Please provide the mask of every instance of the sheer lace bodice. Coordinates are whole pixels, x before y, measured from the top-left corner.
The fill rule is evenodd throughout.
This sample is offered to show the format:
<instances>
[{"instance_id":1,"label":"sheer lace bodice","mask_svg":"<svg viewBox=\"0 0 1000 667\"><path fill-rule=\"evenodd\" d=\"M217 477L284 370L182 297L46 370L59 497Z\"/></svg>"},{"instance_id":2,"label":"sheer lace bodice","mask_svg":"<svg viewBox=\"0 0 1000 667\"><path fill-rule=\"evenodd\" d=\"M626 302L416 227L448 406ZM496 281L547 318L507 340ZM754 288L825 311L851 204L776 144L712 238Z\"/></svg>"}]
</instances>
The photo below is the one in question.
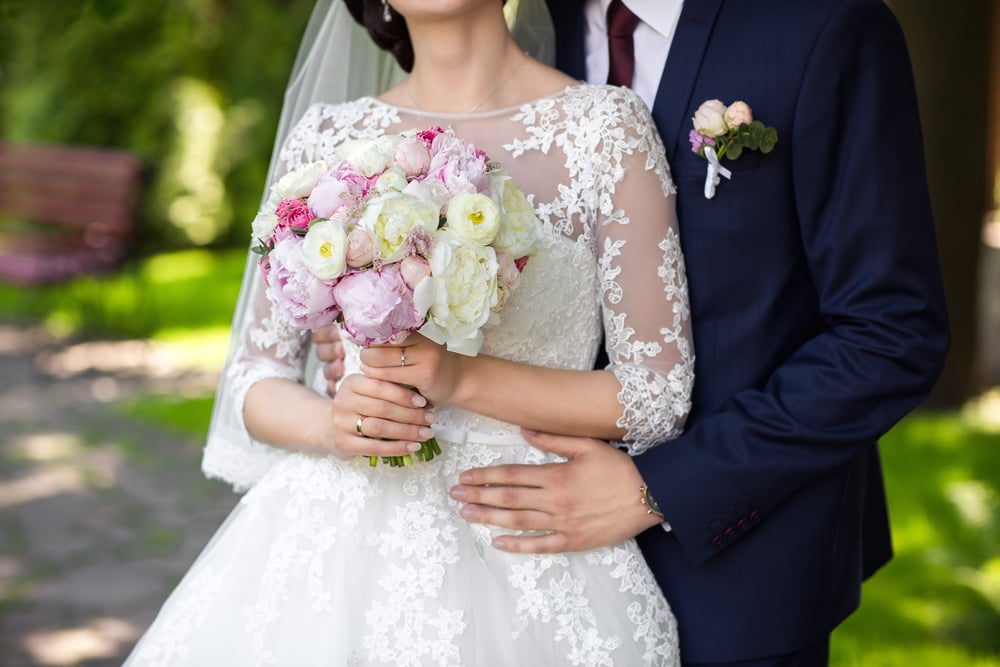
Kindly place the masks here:
<instances>
[{"instance_id":1,"label":"sheer lace bodice","mask_svg":"<svg viewBox=\"0 0 1000 667\"><path fill-rule=\"evenodd\" d=\"M679 433L689 408L693 366L685 275L672 207L666 197L674 192L662 147L644 104L629 90L612 87L576 86L518 108L458 116L434 114L400 108L367 97L347 104L312 106L289 136L281 155L284 172L320 159L331 160L343 140L438 125L449 127L505 166L530 198L543 227L543 245L522 274L521 285L501 313L501 325L485 331L484 353L538 365L585 370L592 367L604 331L610 367L621 383L619 426L626 430L625 443L634 454ZM245 335L227 370L237 407L253 383L268 375L303 380L308 338L275 317L262 288L258 286L244 324ZM250 460L246 451L226 451L228 443L210 442L205 470L245 487L268 466L273 453L258 444ZM517 426L447 408L439 410L438 425L498 434L515 432ZM348 349L347 371L357 370L357 355Z\"/></svg>"}]
</instances>

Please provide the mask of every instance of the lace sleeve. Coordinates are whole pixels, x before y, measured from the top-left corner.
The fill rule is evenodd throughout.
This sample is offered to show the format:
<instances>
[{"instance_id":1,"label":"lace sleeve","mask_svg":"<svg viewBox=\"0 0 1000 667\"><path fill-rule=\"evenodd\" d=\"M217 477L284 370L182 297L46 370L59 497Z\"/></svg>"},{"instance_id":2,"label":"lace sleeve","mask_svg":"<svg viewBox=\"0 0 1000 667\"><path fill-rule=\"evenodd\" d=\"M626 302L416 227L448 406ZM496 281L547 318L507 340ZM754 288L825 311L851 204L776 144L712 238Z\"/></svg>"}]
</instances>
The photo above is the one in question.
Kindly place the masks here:
<instances>
[{"instance_id":1,"label":"lace sleeve","mask_svg":"<svg viewBox=\"0 0 1000 667\"><path fill-rule=\"evenodd\" d=\"M625 443L632 455L644 452L653 445L680 434L690 408L694 374L694 357L684 261L679 241L673 187L662 143L643 102L630 91L624 90L610 97L621 102L602 136L604 160L594 160L605 173L594 175L598 180L594 234L598 255L606 345L611 370L622 383L618 398L624 409L617 425L626 430Z\"/></svg>"}]
</instances>

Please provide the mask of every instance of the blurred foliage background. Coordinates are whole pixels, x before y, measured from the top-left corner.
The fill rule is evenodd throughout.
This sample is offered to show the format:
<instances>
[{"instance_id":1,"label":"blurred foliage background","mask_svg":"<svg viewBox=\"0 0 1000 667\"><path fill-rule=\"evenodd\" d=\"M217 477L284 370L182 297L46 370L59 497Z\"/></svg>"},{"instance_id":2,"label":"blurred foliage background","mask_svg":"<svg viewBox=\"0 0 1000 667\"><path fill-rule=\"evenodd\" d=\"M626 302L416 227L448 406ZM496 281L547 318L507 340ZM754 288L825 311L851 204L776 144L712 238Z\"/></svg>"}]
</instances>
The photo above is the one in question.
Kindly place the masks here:
<instances>
[{"instance_id":1,"label":"blurred foliage background","mask_svg":"<svg viewBox=\"0 0 1000 667\"><path fill-rule=\"evenodd\" d=\"M123 148L136 152L150 164L150 179L141 204L141 253L195 246L246 245L246 227L258 205L288 74L313 1L303 0L0 0L0 135L9 141L83 144Z\"/></svg>"}]
</instances>

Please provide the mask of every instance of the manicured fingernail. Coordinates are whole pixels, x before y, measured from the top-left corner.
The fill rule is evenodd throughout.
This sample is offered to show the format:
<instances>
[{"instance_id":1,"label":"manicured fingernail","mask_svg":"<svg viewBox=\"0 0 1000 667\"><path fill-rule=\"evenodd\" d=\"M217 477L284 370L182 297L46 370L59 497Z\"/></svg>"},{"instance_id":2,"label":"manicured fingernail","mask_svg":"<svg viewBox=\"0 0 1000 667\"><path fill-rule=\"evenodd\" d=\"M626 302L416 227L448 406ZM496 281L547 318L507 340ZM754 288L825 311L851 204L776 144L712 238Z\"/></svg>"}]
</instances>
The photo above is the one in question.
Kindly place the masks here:
<instances>
[{"instance_id":1,"label":"manicured fingernail","mask_svg":"<svg viewBox=\"0 0 1000 667\"><path fill-rule=\"evenodd\" d=\"M460 487L453 487L450 491L450 497L456 500L460 501L464 501L467 497L467 491Z\"/></svg>"},{"instance_id":2,"label":"manicured fingernail","mask_svg":"<svg viewBox=\"0 0 1000 667\"><path fill-rule=\"evenodd\" d=\"M500 550L506 550L508 547L508 540L502 537L496 537L492 543L494 547Z\"/></svg>"},{"instance_id":3,"label":"manicured fingernail","mask_svg":"<svg viewBox=\"0 0 1000 667\"><path fill-rule=\"evenodd\" d=\"M414 453L421 450L422 446L420 443L410 443L406 445L406 450Z\"/></svg>"},{"instance_id":4,"label":"manicured fingernail","mask_svg":"<svg viewBox=\"0 0 1000 667\"><path fill-rule=\"evenodd\" d=\"M418 394L413 394L411 401L415 407L423 407L427 405L427 400L422 396Z\"/></svg>"},{"instance_id":5,"label":"manicured fingernail","mask_svg":"<svg viewBox=\"0 0 1000 667\"><path fill-rule=\"evenodd\" d=\"M426 423L433 424L436 420L436 414L432 411L427 411L424 416Z\"/></svg>"},{"instance_id":6,"label":"manicured fingernail","mask_svg":"<svg viewBox=\"0 0 1000 667\"><path fill-rule=\"evenodd\" d=\"M425 439L428 439L434 436L433 430L429 428L424 427L419 430L419 436Z\"/></svg>"}]
</instances>

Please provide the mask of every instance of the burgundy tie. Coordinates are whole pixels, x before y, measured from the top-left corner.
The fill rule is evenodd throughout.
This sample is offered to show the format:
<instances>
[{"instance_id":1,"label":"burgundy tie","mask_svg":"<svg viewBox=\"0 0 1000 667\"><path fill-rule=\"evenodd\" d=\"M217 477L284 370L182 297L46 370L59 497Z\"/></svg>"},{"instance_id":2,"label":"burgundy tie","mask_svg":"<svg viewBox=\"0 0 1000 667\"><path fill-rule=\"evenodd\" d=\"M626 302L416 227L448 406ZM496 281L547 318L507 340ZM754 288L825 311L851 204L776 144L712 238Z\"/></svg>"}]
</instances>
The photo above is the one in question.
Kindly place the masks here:
<instances>
[{"instance_id":1,"label":"burgundy tie","mask_svg":"<svg viewBox=\"0 0 1000 667\"><path fill-rule=\"evenodd\" d=\"M609 73L607 83L613 85L632 86L634 71L634 57L633 34L640 21L624 4L621 0L612 0L607 11L607 20L609 55Z\"/></svg>"}]
</instances>

